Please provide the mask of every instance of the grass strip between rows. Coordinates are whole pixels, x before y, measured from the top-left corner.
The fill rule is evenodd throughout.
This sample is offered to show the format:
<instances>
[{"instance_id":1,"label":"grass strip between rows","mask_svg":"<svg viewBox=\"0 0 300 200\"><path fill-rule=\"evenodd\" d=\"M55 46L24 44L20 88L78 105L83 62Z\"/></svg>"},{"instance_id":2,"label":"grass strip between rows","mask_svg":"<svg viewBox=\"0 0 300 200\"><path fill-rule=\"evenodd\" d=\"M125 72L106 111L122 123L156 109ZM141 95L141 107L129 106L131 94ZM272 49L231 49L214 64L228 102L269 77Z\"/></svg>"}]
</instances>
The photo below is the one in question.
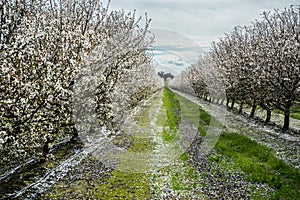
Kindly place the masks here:
<instances>
[{"instance_id":1,"label":"grass strip between rows","mask_svg":"<svg viewBox=\"0 0 300 200\"><path fill-rule=\"evenodd\" d=\"M255 183L263 183L275 189L269 196L270 199L300 199L300 172L296 169L276 157L274 151L267 147L258 143L243 135L242 134L223 131L220 136L215 148L214 148L220 156L226 156L230 161L231 157L234 161L234 168L229 170L240 170L244 172L248 180ZM194 125L197 126L199 131L202 136L206 135L205 131L207 126L218 126L221 124L210 124L212 117L197 104L179 95L175 95L179 99L183 116ZM222 160L215 160L213 161L218 162L223 165ZM253 198L256 198L257 194L253 194ZM223 166L225 168L229 166Z\"/></svg>"},{"instance_id":2,"label":"grass strip between rows","mask_svg":"<svg viewBox=\"0 0 300 200\"><path fill-rule=\"evenodd\" d=\"M294 168L285 163L284 161L280 160L274 156L275 153L271 149L256 142L241 134L235 133L223 132L220 137L215 147L216 151L220 154L224 155L229 158L233 158L234 162L234 167L240 169L247 174L247 178L251 181L257 183L264 183L275 189L275 190L270 196L271 199L300 199L300 173Z\"/></svg>"}]
</instances>

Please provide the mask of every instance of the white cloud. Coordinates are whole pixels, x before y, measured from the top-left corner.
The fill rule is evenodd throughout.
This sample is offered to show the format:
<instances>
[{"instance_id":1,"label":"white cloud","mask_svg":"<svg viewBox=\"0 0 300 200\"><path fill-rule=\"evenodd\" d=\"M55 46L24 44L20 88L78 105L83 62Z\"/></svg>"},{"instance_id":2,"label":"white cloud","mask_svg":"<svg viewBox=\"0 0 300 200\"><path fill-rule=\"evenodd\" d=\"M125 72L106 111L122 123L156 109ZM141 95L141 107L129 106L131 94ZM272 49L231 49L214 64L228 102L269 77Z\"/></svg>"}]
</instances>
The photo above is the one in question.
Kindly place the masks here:
<instances>
[{"instance_id":1,"label":"white cloud","mask_svg":"<svg viewBox=\"0 0 300 200\"><path fill-rule=\"evenodd\" d=\"M213 39L217 39L225 33L231 31L234 26L239 25L247 25L256 19L260 19L260 12L267 10L272 10L276 8L282 9L291 5L292 4L299 4L299 0L208 0L160 0L112 0L111 5L111 9L119 9L123 8L128 11L132 11L133 9L137 9L137 14L142 16L146 12L148 13L149 17L153 19L152 26L153 27L165 28L192 36L196 36L197 35L203 37L214 36Z\"/></svg>"},{"instance_id":2,"label":"white cloud","mask_svg":"<svg viewBox=\"0 0 300 200\"><path fill-rule=\"evenodd\" d=\"M137 15L143 16L146 11L151 19L152 17L151 27L155 27L154 32L156 36L156 47L164 48L169 52L163 51L163 55L172 54L177 54L187 60L193 60L197 59L198 54L208 49L212 41L217 41L219 37L223 37L225 33L230 32L234 26L241 25L250 25L253 20L261 18L260 14L264 11L276 9L282 9L288 7L292 4L299 4L299 0L184 0L111 0L111 9L120 9L124 8L128 12L137 9ZM161 62L161 64L167 67L168 63ZM168 66L169 71L171 67L178 69L174 66Z\"/></svg>"}]
</instances>

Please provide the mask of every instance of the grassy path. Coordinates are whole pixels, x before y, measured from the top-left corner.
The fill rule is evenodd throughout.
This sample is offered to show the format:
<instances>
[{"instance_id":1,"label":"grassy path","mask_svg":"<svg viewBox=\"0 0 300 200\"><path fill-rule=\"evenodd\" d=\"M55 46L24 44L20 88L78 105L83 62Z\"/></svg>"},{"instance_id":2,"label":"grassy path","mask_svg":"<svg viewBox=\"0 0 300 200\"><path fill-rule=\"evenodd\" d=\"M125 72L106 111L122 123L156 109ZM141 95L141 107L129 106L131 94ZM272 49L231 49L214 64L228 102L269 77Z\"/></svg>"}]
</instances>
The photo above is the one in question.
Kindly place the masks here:
<instances>
[{"instance_id":1,"label":"grassy path","mask_svg":"<svg viewBox=\"0 0 300 200\"><path fill-rule=\"evenodd\" d=\"M121 154L112 155L112 161L118 161L115 167L107 167L96 157L90 155L69 174L66 179L58 183L41 198L44 199L100 199L106 200L117 199L219 199L298 199L300 186L300 176L298 171L276 158L272 150L240 134L230 132L224 128L222 123L197 104L165 88L144 103L128 120L124 126L123 135L114 139L115 145L127 146L126 151Z\"/></svg>"},{"instance_id":2,"label":"grassy path","mask_svg":"<svg viewBox=\"0 0 300 200\"><path fill-rule=\"evenodd\" d=\"M222 119L222 122L227 128L230 132L235 132L243 134L251 139L272 149L275 153L277 157L292 165L292 166L300 170L300 135L291 135L287 133L282 132L282 130L275 127L269 127L257 122L253 120L248 119L243 116L237 115L232 112L229 112L225 107L218 105L210 104L210 103L199 100L195 97L184 93L179 94L183 96L194 102L194 103L199 105L212 116L217 116L218 120Z\"/></svg>"},{"instance_id":3,"label":"grassy path","mask_svg":"<svg viewBox=\"0 0 300 200\"><path fill-rule=\"evenodd\" d=\"M220 164L221 168L229 168L234 171L242 170L241 171L246 180L254 184L250 188L262 184L264 189L268 190L267 194L258 188L258 190L252 188L250 194L250 199L300 199L300 172L293 165L297 167L299 166L299 154L296 153L299 151L299 142L298 138L291 136L286 136L282 133L277 133L276 130L269 130L265 129L260 125L254 124L237 116L234 115L221 107L203 102L184 94L179 93L203 108L210 113L209 116L215 115L219 117L227 127L221 134L214 148L216 155L210 155L209 158ZM234 161L230 165L228 164L230 160ZM277 154L281 152L282 157ZM293 152L294 150L294 154L289 154ZM287 160L289 164L286 163Z\"/></svg>"}]
</instances>

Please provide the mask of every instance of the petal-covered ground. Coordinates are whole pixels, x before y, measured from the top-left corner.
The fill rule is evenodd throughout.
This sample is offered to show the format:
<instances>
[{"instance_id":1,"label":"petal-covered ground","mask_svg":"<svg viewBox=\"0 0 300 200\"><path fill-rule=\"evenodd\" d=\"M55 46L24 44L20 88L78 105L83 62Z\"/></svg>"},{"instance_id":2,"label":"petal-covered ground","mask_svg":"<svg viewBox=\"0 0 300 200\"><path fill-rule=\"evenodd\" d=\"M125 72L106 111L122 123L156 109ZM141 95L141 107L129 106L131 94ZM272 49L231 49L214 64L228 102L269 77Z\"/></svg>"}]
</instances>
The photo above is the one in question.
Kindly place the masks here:
<instances>
[{"instance_id":1,"label":"petal-covered ground","mask_svg":"<svg viewBox=\"0 0 300 200\"><path fill-rule=\"evenodd\" d=\"M229 112L223 107L202 102L191 96L180 93L175 93L166 88L144 102L130 114L124 124L123 130L119 135L112 137L104 130L106 136L94 138L93 143L74 148L54 166L50 167L52 159L42 174L29 184L11 195L6 194L6 198L27 199L168 199L267 199L279 197L284 197L286 189L295 197L299 197L299 170L296 169L299 163L299 137L286 135L273 127L263 127L259 124ZM265 177L259 178L261 170L269 170ZM10 179L3 179L1 184L10 183ZM274 167L270 162L278 164ZM263 159L261 152L265 152Z\"/></svg>"}]
</instances>

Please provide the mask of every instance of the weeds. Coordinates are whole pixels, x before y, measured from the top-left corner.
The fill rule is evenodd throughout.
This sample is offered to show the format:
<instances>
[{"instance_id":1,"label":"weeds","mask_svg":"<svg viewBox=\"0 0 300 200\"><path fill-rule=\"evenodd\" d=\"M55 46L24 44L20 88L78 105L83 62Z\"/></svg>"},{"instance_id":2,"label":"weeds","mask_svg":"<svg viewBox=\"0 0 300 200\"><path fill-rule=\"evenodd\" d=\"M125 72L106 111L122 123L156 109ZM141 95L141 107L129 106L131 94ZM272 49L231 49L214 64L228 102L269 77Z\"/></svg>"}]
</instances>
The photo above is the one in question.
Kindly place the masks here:
<instances>
[{"instance_id":1,"label":"weeds","mask_svg":"<svg viewBox=\"0 0 300 200\"><path fill-rule=\"evenodd\" d=\"M269 195L273 199L300 199L300 172L285 163L284 161L280 160L274 156L274 152L267 147L260 144L240 134L234 133L223 132L220 137L218 142L215 148L217 152L226 156L229 158L233 158L234 162L234 168L239 168L247 174L247 178L251 181L257 183L264 183L275 189L273 193Z\"/></svg>"}]
</instances>

